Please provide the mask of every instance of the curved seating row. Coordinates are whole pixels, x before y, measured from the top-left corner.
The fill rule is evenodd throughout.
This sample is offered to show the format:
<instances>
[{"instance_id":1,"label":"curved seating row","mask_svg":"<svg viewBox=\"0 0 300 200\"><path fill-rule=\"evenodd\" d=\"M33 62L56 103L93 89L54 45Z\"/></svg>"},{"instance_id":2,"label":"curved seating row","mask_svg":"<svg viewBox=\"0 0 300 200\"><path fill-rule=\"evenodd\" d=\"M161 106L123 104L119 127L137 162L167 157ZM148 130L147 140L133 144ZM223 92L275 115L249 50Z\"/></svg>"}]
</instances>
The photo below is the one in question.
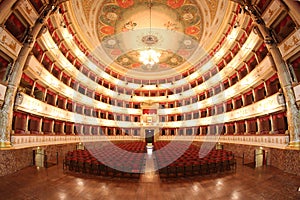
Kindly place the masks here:
<instances>
[{"instance_id":1,"label":"curved seating row","mask_svg":"<svg viewBox=\"0 0 300 200\"><path fill-rule=\"evenodd\" d=\"M129 176L138 175L142 172L144 165L144 154L141 152L145 152L145 143L137 142L139 143L132 142L124 144L120 143L107 143L103 144L103 142L98 145L89 146L84 150L76 150L68 152L65 156L64 163L64 169L71 171L83 173L87 173L96 175L111 176Z\"/></svg>"},{"instance_id":2,"label":"curved seating row","mask_svg":"<svg viewBox=\"0 0 300 200\"><path fill-rule=\"evenodd\" d=\"M202 175L221 172L235 170L236 166L236 159L231 151L210 149L206 151L208 153L201 153L205 155L200 157L199 151L203 151L201 147L185 142L171 142L175 144L174 145L168 142L158 142L154 144L155 151L154 151L156 159L158 169L160 176L171 177L183 176L192 175Z\"/></svg>"}]
</instances>

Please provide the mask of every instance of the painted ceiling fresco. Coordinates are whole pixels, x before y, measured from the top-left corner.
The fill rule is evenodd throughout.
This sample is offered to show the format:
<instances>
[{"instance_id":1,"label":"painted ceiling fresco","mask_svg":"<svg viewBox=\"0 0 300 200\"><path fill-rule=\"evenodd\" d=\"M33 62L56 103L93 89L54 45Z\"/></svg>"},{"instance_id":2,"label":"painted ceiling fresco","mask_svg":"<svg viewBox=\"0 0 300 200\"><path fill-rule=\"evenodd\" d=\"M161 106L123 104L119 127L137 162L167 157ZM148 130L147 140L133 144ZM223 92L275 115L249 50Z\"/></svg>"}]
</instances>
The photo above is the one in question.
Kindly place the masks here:
<instances>
[{"instance_id":1,"label":"painted ceiling fresco","mask_svg":"<svg viewBox=\"0 0 300 200\"><path fill-rule=\"evenodd\" d=\"M106 51L119 65L138 70L161 70L165 68L171 68L182 64L188 59L181 54L191 54L191 46L183 44L189 44L200 39L203 29L201 18L201 13L197 6L192 2L186 2L183 0L166 0L168 1L155 0L151 1L117 0L103 3L99 11L97 24L98 34L101 42L106 47ZM160 62L156 65L150 68L139 62L140 50L151 48L161 53ZM167 45L162 49L162 43L168 42L168 44L173 44L178 42L179 38L183 38L185 36L185 40L181 39L182 45L178 45L171 47ZM172 40L168 39L172 36Z\"/></svg>"},{"instance_id":2,"label":"painted ceiling fresco","mask_svg":"<svg viewBox=\"0 0 300 200\"><path fill-rule=\"evenodd\" d=\"M75 4L74 13L84 11L84 16L76 16L79 24L86 27L87 35L97 39L94 43L98 43L111 60L112 66L118 66L142 72L149 71L164 71L164 69L170 69L185 65L189 65L189 59L194 53L199 46L199 42L206 42L216 28L213 26L220 26L221 21L217 12L221 12L221 17L225 12L224 1L212 0L153 0L149 1L141 0L104 0L100 1L84 0L74 0L73 5ZM139 60L140 52L146 49L153 49L161 54L158 64L150 68L142 64Z\"/></svg>"}]
</instances>

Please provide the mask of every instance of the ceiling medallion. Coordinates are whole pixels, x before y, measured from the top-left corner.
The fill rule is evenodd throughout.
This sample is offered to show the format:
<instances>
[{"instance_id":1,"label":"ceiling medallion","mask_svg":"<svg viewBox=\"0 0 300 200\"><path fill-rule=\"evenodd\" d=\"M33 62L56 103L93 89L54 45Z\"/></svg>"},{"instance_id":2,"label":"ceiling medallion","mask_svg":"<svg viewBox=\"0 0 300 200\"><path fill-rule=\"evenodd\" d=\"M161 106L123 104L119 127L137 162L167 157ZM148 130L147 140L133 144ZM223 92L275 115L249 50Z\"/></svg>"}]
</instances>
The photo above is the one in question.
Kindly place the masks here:
<instances>
[{"instance_id":1,"label":"ceiling medallion","mask_svg":"<svg viewBox=\"0 0 300 200\"><path fill-rule=\"evenodd\" d=\"M147 35L143 37L142 38L142 42L147 45L153 45L157 43L158 41L158 40L157 36L153 35Z\"/></svg>"}]
</instances>

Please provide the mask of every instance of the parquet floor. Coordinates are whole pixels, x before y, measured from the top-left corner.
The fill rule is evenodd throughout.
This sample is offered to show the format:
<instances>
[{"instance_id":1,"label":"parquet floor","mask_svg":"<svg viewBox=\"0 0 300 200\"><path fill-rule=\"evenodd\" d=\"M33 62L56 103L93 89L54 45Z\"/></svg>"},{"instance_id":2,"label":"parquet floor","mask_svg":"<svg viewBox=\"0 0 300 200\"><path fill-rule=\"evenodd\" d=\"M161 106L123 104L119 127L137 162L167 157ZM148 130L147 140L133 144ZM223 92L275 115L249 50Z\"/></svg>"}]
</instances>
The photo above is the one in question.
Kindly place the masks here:
<instances>
[{"instance_id":1,"label":"parquet floor","mask_svg":"<svg viewBox=\"0 0 300 200\"><path fill-rule=\"evenodd\" d=\"M139 178L126 178L98 177L76 173L64 173L61 164L46 169L44 168L29 167L11 175L0 177L0 200L17 200L21 199L36 200L99 200L128 200L182 200L217 199L221 200L234 199L239 199L243 200L252 199L258 200L262 199L273 200L300 200L300 194L298 190L300 186L300 177L285 173L273 167L269 166L254 169L240 164L239 159L236 172L228 172L221 174L180 178L161 178L155 173L147 173Z\"/></svg>"}]
</instances>

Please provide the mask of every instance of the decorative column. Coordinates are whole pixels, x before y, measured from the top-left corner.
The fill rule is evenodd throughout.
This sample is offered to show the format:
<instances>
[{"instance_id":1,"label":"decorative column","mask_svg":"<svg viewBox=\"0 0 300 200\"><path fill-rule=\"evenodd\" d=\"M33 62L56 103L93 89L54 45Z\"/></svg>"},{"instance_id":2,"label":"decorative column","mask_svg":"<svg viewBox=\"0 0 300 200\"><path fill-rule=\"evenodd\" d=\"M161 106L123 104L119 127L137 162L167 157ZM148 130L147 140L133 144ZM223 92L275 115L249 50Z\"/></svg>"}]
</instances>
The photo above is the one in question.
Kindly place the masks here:
<instances>
[{"instance_id":1,"label":"decorative column","mask_svg":"<svg viewBox=\"0 0 300 200\"><path fill-rule=\"evenodd\" d=\"M279 80L281 86L284 94L286 103L287 115L289 138L289 146L294 147L300 149L300 113L296 103L295 96L292 85L292 80L289 74L289 70L287 65L283 59L281 53L269 28L265 24L259 13L253 5L251 5L251 1L241 0L230 0L240 4L245 7L248 12L257 25L257 28L259 32L258 34L263 38L267 48L273 59L275 67L276 67ZM296 2L290 1L286 1L291 10L291 12L297 16L299 16L298 10L294 10L297 8Z\"/></svg>"},{"instance_id":2,"label":"decorative column","mask_svg":"<svg viewBox=\"0 0 300 200\"><path fill-rule=\"evenodd\" d=\"M271 125L270 123L270 127L271 131L270 129L270 134L274 134L275 130L274 120L272 115L269 116L270 121Z\"/></svg>"},{"instance_id":3,"label":"decorative column","mask_svg":"<svg viewBox=\"0 0 300 200\"><path fill-rule=\"evenodd\" d=\"M251 71L247 62L244 61L244 62L247 72L248 75Z\"/></svg>"},{"instance_id":4,"label":"decorative column","mask_svg":"<svg viewBox=\"0 0 300 200\"><path fill-rule=\"evenodd\" d=\"M241 95L242 101L242 106L240 107L245 107L246 103L246 101L245 94L243 94Z\"/></svg>"},{"instance_id":5,"label":"decorative column","mask_svg":"<svg viewBox=\"0 0 300 200\"><path fill-rule=\"evenodd\" d=\"M270 90L270 86L269 83L270 85L269 81L267 84L267 81L264 81L264 85L266 93L266 97L270 96L270 92L271 94Z\"/></svg>"},{"instance_id":6,"label":"decorative column","mask_svg":"<svg viewBox=\"0 0 300 200\"><path fill-rule=\"evenodd\" d=\"M104 127L104 133L106 137L108 134L108 128L106 127ZM133 133L132 134L133 136Z\"/></svg>"},{"instance_id":7,"label":"decorative column","mask_svg":"<svg viewBox=\"0 0 300 200\"><path fill-rule=\"evenodd\" d=\"M224 124L225 128L225 130L224 135L228 135L229 125L230 124Z\"/></svg>"},{"instance_id":8,"label":"decorative column","mask_svg":"<svg viewBox=\"0 0 300 200\"><path fill-rule=\"evenodd\" d=\"M232 103L233 109L231 110L236 110L237 108L236 104L236 100L234 99L232 99Z\"/></svg>"},{"instance_id":9,"label":"decorative column","mask_svg":"<svg viewBox=\"0 0 300 200\"><path fill-rule=\"evenodd\" d=\"M60 127L60 134L65 135L66 135L65 130L64 132L64 128L66 125L65 121L64 123L63 121Z\"/></svg>"},{"instance_id":10,"label":"decorative column","mask_svg":"<svg viewBox=\"0 0 300 200\"><path fill-rule=\"evenodd\" d=\"M234 122L235 129L235 133L234 131L233 135L237 135L239 133L240 129L238 123L239 122Z\"/></svg>"},{"instance_id":11,"label":"decorative column","mask_svg":"<svg viewBox=\"0 0 300 200\"><path fill-rule=\"evenodd\" d=\"M46 102L46 98L48 90L48 88L45 88L45 90L43 94L42 101L45 102Z\"/></svg>"},{"instance_id":12,"label":"decorative column","mask_svg":"<svg viewBox=\"0 0 300 200\"><path fill-rule=\"evenodd\" d=\"M212 126L211 128L212 125L208 125L207 130L207 135L210 135L212 131L211 130Z\"/></svg>"},{"instance_id":13,"label":"decorative column","mask_svg":"<svg viewBox=\"0 0 300 200\"><path fill-rule=\"evenodd\" d=\"M253 6L248 5L250 11L249 12L252 18L254 19L261 34L264 39L265 44L273 59L275 67L276 67L279 80L281 86L285 97L287 113L288 128L290 139L289 146L292 147L300 148L300 113L297 107L295 96L292 85L292 80L290 76L288 67L283 59L280 51L273 37L275 37L269 33L272 33L266 25L265 25L263 20Z\"/></svg>"},{"instance_id":14,"label":"decorative column","mask_svg":"<svg viewBox=\"0 0 300 200\"><path fill-rule=\"evenodd\" d=\"M92 130L93 128L90 124L88 127L89 131L88 129L88 135L93 135L93 131Z\"/></svg>"},{"instance_id":15,"label":"decorative column","mask_svg":"<svg viewBox=\"0 0 300 200\"><path fill-rule=\"evenodd\" d=\"M50 129L49 127L50 132L48 132L52 135L55 135L54 129L55 121L53 120L51 120L50 125Z\"/></svg>"},{"instance_id":16,"label":"decorative column","mask_svg":"<svg viewBox=\"0 0 300 200\"><path fill-rule=\"evenodd\" d=\"M41 117L39 120L38 126L38 130L39 134L43 134L42 131L42 126L43 120Z\"/></svg>"},{"instance_id":17,"label":"decorative column","mask_svg":"<svg viewBox=\"0 0 300 200\"><path fill-rule=\"evenodd\" d=\"M29 120L29 116L30 115L26 114L26 118L25 129L25 134L30 134L28 126L29 126L29 122L28 124Z\"/></svg>"},{"instance_id":18,"label":"decorative column","mask_svg":"<svg viewBox=\"0 0 300 200\"><path fill-rule=\"evenodd\" d=\"M12 129L13 111L15 98L16 96L18 87L20 83L24 67L27 60L28 56L32 49L36 39L44 24L44 21L46 21L54 7L52 7L57 1L50 1L49 5L46 5L42 14L35 24L29 32L24 44L13 67L12 72L10 76L5 95L3 105L0 111L0 148L11 147L10 136ZM8 10L12 5L13 1L9 1L7 0L1 4L1 9ZM1 11L0 15L7 15ZM0 17L2 20L2 16Z\"/></svg>"},{"instance_id":19,"label":"decorative column","mask_svg":"<svg viewBox=\"0 0 300 200\"><path fill-rule=\"evenodd\" d=\"M31 91L30 96L34 97L34 91L36 86L36 82L38 81L35 80L31 89Z\"/></svg>"},{"instance_id":20,"label":"decorative column","mask_svg":"<svg viewBox=\"0 0 300 200\"><path fill-rule=\"evenodd\" d=\"M257 130L256 134L261 134L261 122L259 118L257 118L256 121L258 130Z\"/></svg>"},{"instance_id":21,"label":"decorative column","mask_svg":"<svg viewBox=\"0 0 300 200\"><path fill-rule=\"evenodd\" d=\"M245 135L248 134L249 134L250 130L249 132L250 126L249 122L246 118L245 123L245 127L246 131L245 129Z\"/></svg>"}]
</instances>

